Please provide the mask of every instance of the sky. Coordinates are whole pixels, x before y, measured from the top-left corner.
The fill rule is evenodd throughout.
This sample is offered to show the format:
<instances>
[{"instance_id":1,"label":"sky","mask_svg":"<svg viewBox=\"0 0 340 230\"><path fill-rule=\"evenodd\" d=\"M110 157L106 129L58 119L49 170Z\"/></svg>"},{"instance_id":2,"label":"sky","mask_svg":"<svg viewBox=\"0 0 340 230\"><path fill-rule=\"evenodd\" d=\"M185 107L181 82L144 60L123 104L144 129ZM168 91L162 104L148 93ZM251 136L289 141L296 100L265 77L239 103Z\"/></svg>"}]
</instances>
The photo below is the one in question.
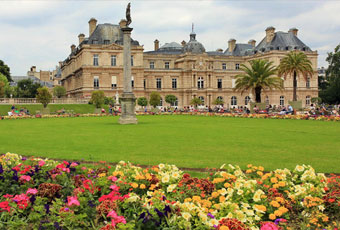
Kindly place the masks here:
<instances>
[{"instance_id":1,"label":"sky","mask_svg":"<svg viewBox=\"0 0 340 230\"><path fill-rule=\"evenodd\" d=\"M340 1L314 0L283 0L200 0L170 0L131 0L132 34L132 38L138 41L143 46L145 51L153 50L153 40L158 39L161 45L170 42L188 41L193 22L197 40L202 43L207 51L212 51L219 48L226 49L230 38L236 39L237 43L246 43L251 39L255 39L259 43L265 36L265 29L269 26L274 26L277 31L287 32L290 28L295 27L299 29L298 36L304 43L319 54L318 65L327 67L326 57L328 52L332 52L340 42ZM97 18L98 23L107 23L118 24L121 19L125 18L126 0L54 0L48 1L30 0L0 0L0 58L10 67L12 76L24 76L33 64L39 70L53 70L58 63L66 58L70 53L70 46L74 44L78 45L78 34L83 33L88 37L89 29L88 22L91 17Z\"/></svg>"}]
</instances>

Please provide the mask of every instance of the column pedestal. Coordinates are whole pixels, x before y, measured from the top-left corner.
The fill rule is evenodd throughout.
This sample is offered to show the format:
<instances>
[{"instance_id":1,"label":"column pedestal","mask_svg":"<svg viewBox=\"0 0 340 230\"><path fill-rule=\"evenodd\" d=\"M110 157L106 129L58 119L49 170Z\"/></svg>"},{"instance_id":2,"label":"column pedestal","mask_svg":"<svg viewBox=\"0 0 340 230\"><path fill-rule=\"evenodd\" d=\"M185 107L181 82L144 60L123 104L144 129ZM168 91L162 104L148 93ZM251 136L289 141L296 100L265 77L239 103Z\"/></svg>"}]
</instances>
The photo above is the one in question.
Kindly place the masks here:
<instances>
[{"instance_id":1,"label":"column pedestal","mask_svg":"<svg viewBox=\"0 0 340 230\"><path fill-rule=\"evenodd\" d=\"M121 104L121 115L119 119L119 123L122 124L136 124L138 123L137 119L135 115L135 103L136 99L133 93L123 93L121 97L120 96Z\"/></svg>"}]
</instances>

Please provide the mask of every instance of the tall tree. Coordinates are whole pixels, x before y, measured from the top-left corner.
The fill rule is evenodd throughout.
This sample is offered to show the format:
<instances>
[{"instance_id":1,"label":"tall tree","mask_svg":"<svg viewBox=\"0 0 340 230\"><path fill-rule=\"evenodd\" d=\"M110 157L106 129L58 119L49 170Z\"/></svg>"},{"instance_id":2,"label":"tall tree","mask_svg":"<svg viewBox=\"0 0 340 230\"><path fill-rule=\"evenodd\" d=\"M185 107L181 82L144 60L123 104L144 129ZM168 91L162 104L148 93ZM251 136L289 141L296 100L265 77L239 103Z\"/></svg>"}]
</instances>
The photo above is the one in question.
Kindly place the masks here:
<instances>
[{"instance_id":1,"label":"tall tree","mask_svg":"<svg viewBox=\"0 0 340 230\"><path fill-rule=\"evenodd\" d=\"M157 92L151 92L149 101L150 105L154 107L154 108L160 104L161 98L160 94Z\"/></svg>"},{"instance_id":2,"label":"tall tree","mask_svg":"<svg viewBox=\"0 0 340 230\"><path fill-rule=\"evenodd\" d=\"M297 51L292 51L289 53L282 59L278 68L278 74L279 76L283 76L285 78L289 75L293 75L293 101L297 101L297 79L298 75L302 75L307 82L307 77L312 77L313 75L313 70L311 61L308 58L305 53Z\"/></svg>"},{"instance_id":3,"label":"tall tree","mask_svg":"<svg viewBox=\"0 0 340 230\"><path fill-rule=\"evenodd\" d=\"M0 74L0 98L4 97L5 95L6 87L8 87L8 81L6 77L6 76L1 73Z\"/></svg>"},{"instance_id":4,"label":"tall tree","mask_svg":"<svg viewBox=\"0 0 340 230\"><path fill-rule=\"evenodd\" d=\"M37 89L41 87L39 83L32 83L34 82L30 79L25 79L18 82L17 92L17 96L21 98L35 98L37 93Z\"/></svg>"},{"instance_id":5,"label":"tall tree","mask_svg":"<svg viewBox=\"0 0 340 230\"><path fill-rule=\"evenodd\" d=\"M141 98L138 98L137 103L138 105L143 106L141 107L147 106L148 103L147 98L143 97L139 97Z\"/></svg>"},{"instance_id":6,"label":"tall tree","mask_svg":"<svg viewBox=\"0 0 340 230\"><path fill-rule=\"evenodd\" d=\"M190 104L193 105L194 105L195 108L197 108L197 106L203 104L202 100L200 98L196 97L195 97L191 100Z\"/></svg>"},{"instance_id":7,"label":"tall tree","mask_svg":"<svg viewBox=\"0 0 340 230\"><path fill-rule=\"evenodd\" d=\"M245 73L236 76L235 89L236 90L241 92L241 94L246 91L253 90L255 91L256 101L257 103L261 103L261 96L262 90L267 89L271 90L275 88L276 89L283 89L283 82L281 78L272 75L276 75L277 68L273 66L273 62L270 62L266 60L258 59L250 61L250 66L242 64L240 69L244 71Z\"/></svg>"},{"instance_id":8,"label":"tall tree","mask_svg":"<svg viewBox=\"0 0 340 230\"><path fill-rule=\"evenodd\" d=\"M46 108L49 103L50 103L52 98L52 94L50 93L48 88L46 87L42 87L37 89L37 93L36 97L38 102L42 103L44 108Z\"/></svg>"},{"instance_id":9,"label":"tall tree","mask_svg":"<svg viewBox=\"0 0 340 230\"><path fill-rule=\"evenodd\" d=\"M60 98L66 95L66 89L62 86L56 86L53 88L53 92L54 96L57 96L55 97Z\"/></svg>"},{"instance_id":10,"label":"tall tree","mask_svg":"<svg viewBox=\"0 0 340 230\"><path fill-rule=\"evenodd\" d=\"M6 76L7 79L10 83L12 80L12 79L10 75L10 69L1 59L0 62L0 73L1 73Z\"/></svg>"},{"instance_id":11,"label":"tall tree","mask_svg":"<svg viewBox=\"0 0 340 230\"><path fill-rule=\"evenodd\" d=\"M173 95L169 94L171 95L166 95L165 97L165 101L171 105L171 106L175 106L174 105L177 99L175 95Z\"/></svg>"}]
</instances>

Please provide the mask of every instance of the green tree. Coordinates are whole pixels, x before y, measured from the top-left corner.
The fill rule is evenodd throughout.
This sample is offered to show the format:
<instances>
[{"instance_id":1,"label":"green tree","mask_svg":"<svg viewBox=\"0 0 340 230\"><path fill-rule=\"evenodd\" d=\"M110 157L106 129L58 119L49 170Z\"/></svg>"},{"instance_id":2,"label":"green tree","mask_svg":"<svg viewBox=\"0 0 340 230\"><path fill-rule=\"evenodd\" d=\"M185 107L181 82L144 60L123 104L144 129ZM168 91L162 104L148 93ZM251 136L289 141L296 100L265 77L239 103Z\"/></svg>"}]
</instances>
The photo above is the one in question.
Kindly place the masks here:
<instances>
[{"instance_id":1,"label":"green tree","mask_svg":"<svg viewBox=\"0 0 340 230\"><path fill-rule=\"evenodd\" d=\"M171 105L172 106L174 106L175 103L177 99L178 98L174 95L166 95L165 97L165 101Z\"/></svg>"},{"instance_id":2,"label":"green tree","mask_svg":"<svg viewBox=\"0 0 340 230\"><path fill-rule=\"evenodd\" d=\"M0 74L0 98L3 98L5 96L6 88L7 86L8 88L9 83L8 85L8 81L6 77L6 76L1 73Z\"/></svg>"},{"instance_id":3,"label":"green tree","mask_svg":"<svg viewBox=\"0 0 340 230\"><path fill-rule=\"evenodd\" d=\"M197 97L195 97L191 100L190 104L197 108L197 106L203 103L202 100Z\"/></svg>"},{"instance_id":4,"label":"green tree","mask_svg":"<svg viewBox=\"0 0 340 230\"><path fill-rule=\"evenodd\" d=\"M213 100L213 104L218 105L223 105L224 103L224 101L219 98L216 98L214 102Z\"/></svg>"},{"instance_id":5,"label":"green tree","mask_svg":"<svg viewBox=\"0 0 340 230\"><path fill-rule=\"evenodd\" d=\"M20 81L19 80L17 88L17 92L16 92L18 97L21 98L35 98L37 93L37 89L41 87L39 83L32 83L34 82L30 79L24 79Z\"/></svg>"},{"instance_id":6,"label":"green tree","mask_svg":"<svg viewBox=\"0 0 340 230\"><path fill-rule=\"evenodd\" d=\"M279 76L283 76L285 78L289 75L293 75L293 101L297 101L297 78L299 74L303 76L307 82L307 80L308 76L312 77L313 75L312 63L311 62L308 58L305 53L302 52L292 51L289 53L282 59L278 68L278 74Z\"/></svg>"},{"instance_id":7,"label":"green tree","mask_svg":"<svg viewBox=\"0 0 340 230\"><path fill-rule=\"evenodd\" d=\"M267 89L271 90L275 88L276 89L283 89L283 82L281 78L272 76L276 74L277 69L273 66L273 62L270 62L266 60L258 59L250 61L250 67L249 67L241 63L241 68L245 73L237 75L235 84L235 90L240 91L242 95L242 93L249 90L255 90L256 102L261 104L261 96L262 90Z\"/></svg>"},{"instance_id":8,"label":"green tree","mask_svg":"<svg viewBox=\"0 0 340 230\"><path fill-rule=\"evenodd\" d=\"M45 109L50 102L51 102L52 98L52 94L50 93L48 88L46 87L42 87L37 89L37 96L36 94L37 101L43 104L43 105Z\"/></svg>"},{"instance_id":9,"label":"green tree","mask_svg":"<svg viewBox=\"0 0 340 230\"><path fill-rule=\"evenodd\" d=\"M12 80L10 74L10 69L1 59L0 61L0 73L1 73L7 78L8 82L11 82Z\"/></svg>"},{"instance_id":10,"label":"green tree","mask_svg":"<svg viewBox=\"0 0 340 230\"><path fill-rule=\"evenodd\" d=\"M105 97L104 100L104 104L114 106L115 102L115 99L112 97Z\"/></svg>"},{"instance_id":11,"label":"green tree","mask_svg":"<svg viewBox=\"0 0 340 230\"><path fill-rule=\"evenodd\" d=\"M66 89L62 86L55 86L53 89L53 93L55 97L60 98L66 95Z\"/></svg>"},{"instance_id":12,"label":"green tree","mask_svg":"<svg viewBox=\"0 0 340 230\"><path fill-rule=\"evenodd\" d=\"M160 104L161 98L160 94L157 92L151 92L149 101L150 105L154 107L154 108Z\"/></svg>"},{"instance_id":13,"label":"green tree","mask_svg":"<svg viewBox=\"0 0 340 230\"><path fill-rule=\"evenodd\" d=\"M139 97L141 98L138 98L137 103L138 105L144 107L145 105L146 107L148 103L147 98L143 97Z\"/></svg>"},{"instance_id":14,"label":"green tree","mask_svg":"<svg viewBox=\"0 0 340 230\"><path fill-rule=\"evenodd\" d=\"M93 91L91 97L91 103L95 105L96 108L101 108L104 103L105 97L105 95L103 91L97 90L98 91Z\"/></svg>"},{"instance_id":15,"label":"green tree","mask_svg":"<svg viewBox=\"0 0 340 230\"><path fill-rule=\"evenodd\" d=\"M331 104L339 104L340 102L340 43L334 50L334 52L332 52L328 53L328 58L327 56L326 60L329 64L329 65L326 71L326 80L328 83L325 88L326 89L321 89L320 94L319 94L322 99L323 102Z\"/></svg>"}]
</instances>

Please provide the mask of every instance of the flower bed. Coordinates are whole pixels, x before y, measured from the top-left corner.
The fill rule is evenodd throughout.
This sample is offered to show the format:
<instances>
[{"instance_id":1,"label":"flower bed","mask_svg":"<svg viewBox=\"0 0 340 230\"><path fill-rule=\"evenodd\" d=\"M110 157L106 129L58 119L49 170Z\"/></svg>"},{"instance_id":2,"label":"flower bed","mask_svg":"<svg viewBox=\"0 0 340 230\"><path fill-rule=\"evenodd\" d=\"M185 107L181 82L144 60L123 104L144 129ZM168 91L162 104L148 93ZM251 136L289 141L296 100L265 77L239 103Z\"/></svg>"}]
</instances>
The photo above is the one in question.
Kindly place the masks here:
<instances>
[{"instance_id":1,"label":"flower bed","mask_svg":"<svg viewBox=\"0 0 340 230\"><path fill-rule=\"evenodd\" d=\"M311 166L297 166L294 170L280 169L265 173L263 167L248 165L248 169L244 172L237 166L225 165L207 178L201 179L185 174L173 165L160 164L149 168L143 168L121 161L114 168L104 162L92 165L83 165L78 162L56 161L31 157L27 159L18 155L8 153L0 157L0 229L162 229L259 229L263 230L294 229L338 229L340 221L340 177L334 176L326 178L324 174L316 173Z\"/></svg>"},{"instance_id":2,"label":"flower bed","mask_svg":"<svg viewBox=\"0 0 340 230\"><path fill-rule=\"evenodd\" d=\"M246 118L269 119L279 119L302 120L307 120L330 121L340 121L340 116L324 116L322 115L318 116L304 115L306 114L298 115L287 115L255 114L248 114L226 113L221 113L199 112L168 112L160 113L156 114L152 113L137 112L136 115L182 115L205 116L229 117L238 118ZM64 115L42 115L20 116L0 116L0 120L11 120L22 119L43 118L52 118L75 117L95 117L114 116L109 114L66 114Z\"/></svg>"}]
</instances>

